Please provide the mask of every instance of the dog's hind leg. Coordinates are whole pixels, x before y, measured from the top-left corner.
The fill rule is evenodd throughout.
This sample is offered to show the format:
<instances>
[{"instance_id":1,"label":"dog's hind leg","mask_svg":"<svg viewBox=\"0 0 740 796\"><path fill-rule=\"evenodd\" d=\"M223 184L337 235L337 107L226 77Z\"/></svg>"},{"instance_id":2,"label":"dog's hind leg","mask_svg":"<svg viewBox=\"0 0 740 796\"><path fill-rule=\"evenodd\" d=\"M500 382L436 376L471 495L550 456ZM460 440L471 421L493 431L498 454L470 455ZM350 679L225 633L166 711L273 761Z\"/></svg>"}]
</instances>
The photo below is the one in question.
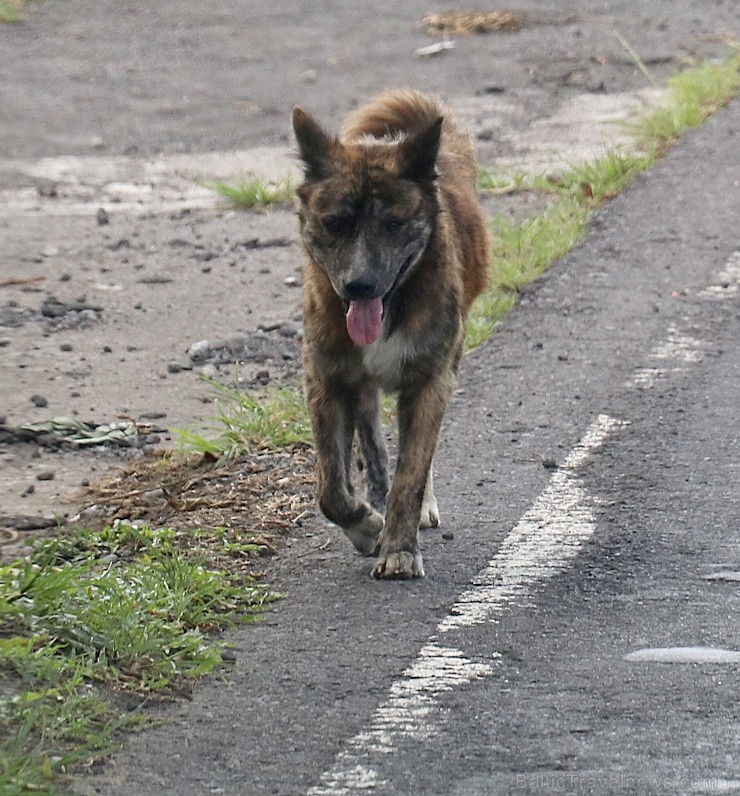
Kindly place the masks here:
<instances>
[{"instance_id":1,"label":"dog's hind leg","mask_svg":"<svg viewBox=\"0 0 740 796\"><path fill-rule=\"evenodd\" d=\"M366 477L368 503L381 514L385 513L389 486L388 465L388 456L380 416L379 389L372 387L366 387L360 391L359 400L356 409L356 425L361 455Z\"/></svg>"},{"instance_id":2,"label":"dog's hind leg","mask_svg":"<svg viewBox=\"0 0 740 796\"><path fill-rule=\"evenodd\" d=\"M317 462L318 485L317 489L320 508L327 518L341 527L357 549L365 555L372 555L377 549L379 534L383 526L383 515L367 503L357 498L350 476L352 448L355 426L355 409L357 405L358 396L349 390L340 394L331 393L320 385L307 381L306 392L309 411L314 431Z\"/></svg>"},{"instance_id":3,"label":"dog's hind leg","mask_svg":"<svg viewBox=\"0 0 740 796\"><path fill-rule=\"evenodd\" d=\"M435 528L439 526L440 519L438 507L433 488L433 465L430 465L424 490L419 527L422 528Z\"/></svg>"}]
</instances>

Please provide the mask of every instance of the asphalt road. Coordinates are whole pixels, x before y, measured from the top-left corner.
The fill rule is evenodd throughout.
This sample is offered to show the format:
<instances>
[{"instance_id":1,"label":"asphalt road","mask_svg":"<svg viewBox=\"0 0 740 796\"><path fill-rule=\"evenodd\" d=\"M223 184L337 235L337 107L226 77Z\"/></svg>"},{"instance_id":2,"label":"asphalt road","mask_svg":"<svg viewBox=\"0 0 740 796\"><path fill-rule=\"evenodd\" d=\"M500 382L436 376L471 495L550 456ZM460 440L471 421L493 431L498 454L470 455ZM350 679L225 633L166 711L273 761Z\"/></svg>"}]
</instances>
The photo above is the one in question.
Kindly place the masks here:
<instances>
[{"instance_id":1,"label":"asphalt road","mask_svg":"<svg viewBox=\"0 0 740 796\"><path fill-rule=\"evenodd\" d=\"M235 635L235 664L223 675L197 687L192 702L163 709L170 723L131 739L126 750L73 786L78 793L123 796L402 794L649 794L740 793L739 627L740 513L738 434L740 379L739 329L740 106L737 102L680 145L596 217L587 240L533 286L493 339L465 360L461 389L450 409L434 472L444 527L424 535L425 580L411 583L377 583L334 528L319 526L282 556L274 573L274 585L288 594L261 622ZM459 40L454 59L416 60L413 50L430 42L413 24L436 3L339 4L298 9L238 0L152 4L72 0L44 4L31 23L0 29L3 65L1 126L7 157L200 151L286 143L289 107L297 100L333 124L354 104L385 85L408 83L461 99L500 88L528 120L552 111L572 93L631 90L645 81L612 33L615 27L642 55L657 79L674 70L682 55L716 56L722 49L715 36L738 23L734 2L615 0L590 4L579 24L528 28L515 36ZM663 662L624 659L651 648ZM478 142L482 149L500 147L495 134ZM16 174L8 172L0 181L15 186ZM696 662L665 663L676 655Z\"/></svg>"},{"instance_id":2,"label":"asphalt road","mask_svg":"<svg viewBox=\"0 0 740 796\"><path fill-rule=\"evenodd\" d=\"M234 670L197 690L193 702L169 713L174 723L139 737L98 777L84 783L104 794L380 794L679 794L740 792L740 651L738 434L740 382L740 239L739 102L684 139L662 162L599 212L585 241L530 289L496 336L467 359L437 457L438 493L444 528L423 535L427 578L415 583L372 582L367 564L327 526L286 555L277 581L289 595L264 622L238 634ZM646 650L663 661L628 660L625 656Z\"/></svg>"}]
</instances>

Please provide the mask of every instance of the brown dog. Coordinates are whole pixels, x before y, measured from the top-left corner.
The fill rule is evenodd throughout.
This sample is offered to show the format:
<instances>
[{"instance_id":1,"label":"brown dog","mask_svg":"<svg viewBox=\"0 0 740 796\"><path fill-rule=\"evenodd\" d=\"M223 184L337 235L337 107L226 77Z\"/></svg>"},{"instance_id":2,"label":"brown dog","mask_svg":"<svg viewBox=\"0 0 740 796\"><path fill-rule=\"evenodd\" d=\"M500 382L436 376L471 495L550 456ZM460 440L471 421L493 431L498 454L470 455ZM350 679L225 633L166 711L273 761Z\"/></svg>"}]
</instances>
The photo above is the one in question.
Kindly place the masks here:
<instances>
[{"instance_id":1,"label":"brown dog","mask_svg":"<svg viewBox=\"0 0 740 796\"><path fill-rule=\"evenodd\" d=\"M294 109L293 124L306 177L298 190L300 230L307 257L304 279L304 356L306 397L315 435L318 470L318 502L325 516L342 527L360 553L379 556L372 573L375 578L408 578L425 576L418 541L418 527L438 526L439 518L432 482L432 461L444 412L456 384L468 308L487 283L488 239L475 188L477 166L470 138L458 130L437 100L412 91L389 91L350 115L339 138L326 134L304 110ZM379 390L398 393L399 450L395 476L389 493L388 460L379 412ZM351 477L353 439L356 433L367 483L366 497L357 496Z\"/></svg>"}]
</instances>

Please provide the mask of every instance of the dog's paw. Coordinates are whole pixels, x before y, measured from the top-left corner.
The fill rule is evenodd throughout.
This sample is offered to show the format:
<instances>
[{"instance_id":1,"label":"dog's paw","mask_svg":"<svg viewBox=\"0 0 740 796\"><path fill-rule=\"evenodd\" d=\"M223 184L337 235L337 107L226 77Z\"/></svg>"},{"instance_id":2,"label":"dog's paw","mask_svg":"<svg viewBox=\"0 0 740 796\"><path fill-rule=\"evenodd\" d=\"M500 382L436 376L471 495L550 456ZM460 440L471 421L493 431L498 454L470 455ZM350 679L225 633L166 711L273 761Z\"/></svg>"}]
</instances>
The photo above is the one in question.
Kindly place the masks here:
<instances>
[{"instance_id":1,"label":"dog's paw","mask_svg":"<svg viewBox=\"0 0 740 796\"><path fill-rule=\"evenodd\" d=\"M402 551L382 554L371 572L374 579L403 579L420 578L425 576L422 557L419 552L413 553Z\"/></svg>"},{"instance_id":2,"label":"dog's paw","mask_svg":"<svg viewBox=\"0 0 740 796\"><path fill-rule=\"evenodd\" d=\"M378 549L378 538L383 528L384 522L383 516L376 511L371 510L371 513L358 523L343 529L345 534L350 540L358 551L364 555L369 556L376 554Z\"/></svg>"},{"instance_id":3,"label":"dog's paw","mask_svg":"<svg viewBox=\"0 0 740 796\"><path fill-rule=\"evenodd\" d=\"M436 501L433 497L429 500L425 499L421 511L419 527L423 529L430 528L435 528L439 526L440 520L438 506Z\"/></svg>"}]
</instances>

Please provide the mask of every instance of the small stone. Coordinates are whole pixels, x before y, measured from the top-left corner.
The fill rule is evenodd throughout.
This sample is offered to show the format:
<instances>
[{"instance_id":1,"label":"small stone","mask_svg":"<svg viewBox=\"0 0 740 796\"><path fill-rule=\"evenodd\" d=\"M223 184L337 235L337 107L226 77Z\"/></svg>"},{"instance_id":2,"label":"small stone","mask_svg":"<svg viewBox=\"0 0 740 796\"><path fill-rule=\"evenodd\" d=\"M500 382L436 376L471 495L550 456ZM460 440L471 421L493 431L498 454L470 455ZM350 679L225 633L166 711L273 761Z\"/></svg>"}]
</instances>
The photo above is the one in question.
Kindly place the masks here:
<instances>
[{"instance_id":1,"label":"small stone","mask_svg":"<svg viewBox=\"0 0 740 796\"><path fill-rule=\"evenodd\" d=\"M542 462L543 467L548 470L553 470L557 469L557 463L554 458L545 457Z\"/></svg>"},{"instance_id":2,"label":"small stone","mask_svg":"<svg viewBox=\"0 0 740 796\"><path fill-rule=\"evenodd\" d=\"M31 401L36 407L43 408L48 406L48 401L45 397L38 394L33 394L30 399Z\"/></svg>"},{"instance_id":3,"label":"small stone","mask_svg":"<svg viewBox=\"0 0 740 796\"><path fill-rule=\"evenodd\" d=\"M154 411L144 412L139 416L143 419L148 420L153 420L162 419L166 417L167 413L163 411Z\"/></svg>"},{"instance_id":4,"label":"small stone","mask_svg":"<svg viewBox=\"0 0 740 796\"><path fill-rule=\"evenodd\" d=\"M450 531L446 531L441 534L443 540L450 541L454 539L454 533Z\"/></svg>"},{"instance_id":5,"label":"small stone","mask_svg":"<svg viewBox=\"0 0 740 796\"><path fill-rule=\"evenodd\" d=\"M22 493L23 497L24 496L36 493L35 492L35 485L31 484L26 487L26 488Z\"/></svg>"},{"instance_id":6,"label":"small stone","mask_svg":"<svg viewBox=\"0 0 740 796\"><path fill-rule=\"evenodd\" d=\"M192 344L187 353L192 362L204 362L212 356L213 350L210 341L206 340L201 340Z\"/></svg>"},{"instance_id":7,"label":"small stone","mask_svg":"<svg viewBox=\"0 0 740 796\"><path fill-rule=\"evenodd\" d=\"M218 371L215 365L211 364L205 364L200 370L200 375L208 379L215 379L218 374Z\"/></svg>"},{"instance_id":8,"label":"small stone","mask_svg":"<svg viewBox=\"0 0 740 796\"><path fill-rule=\"evenodd\" d=\"M49 481L53 480L55 476L55 472L51 470L45 470L39 472L36 476L36 480L41 481Z\"/></svg>"},{"instance_id":9,"label":"small stone","mask_svg":"<svg viewBox=\"0 0 740 796\"><path fill-rule=\"evenodd\" d=\"M269 371L265 369L263 369L256 372L255 377L257 380L268 379L269 381L270 376Z\"/></svg>"},{"instance_id":10,"label":"small stone","mask_svg":"<svg viewBox=\"0 0 740 796\"><path fill-rule=\"evenodd\" d=\"M69 343L64 343L60 345L60 350L64 352L69 352L73 350L73 346Z\"/></svg>"},{"instance_id":11,"label":"small stone","mask_svg":"<svg viewBox=\"0 0 740 796\"><path fill-rule=\"evenodd\" d=\"M96 219L99 226L108 225L110 220L107 212L104 208L98 208L96 215Z\"/></svg>"},{"instance_id":12,"label":"small stone","mask_svg":"<svg viewBox=\"0 0 740 796\"><path fill-rule=\"evenodd\" d=\"M505 92L505 87L497 84L488 84L480 89L477 93L483 95L500 94Z\"/></svg>"},{"instance_id":13,"label":"small stone","mask_svg":"<svg viewBox=\"0 0 740 796\"><path fill-rule=\"evenodd\" d=\"M300 285L300 282L298 278L294 276L289 276L284 279L284 284L290 287L296 287Z\"/></svg>"},{"instance_id":14,"label":"small stone","mask_svg":"<svg viewBox=\"0 0 740 796\"><path fill-rule=\"evenodd\" d=\"M109 346L107 345L103 347L103 353L112 353L112 348Z\"/></svg>"},{"instance_id":15,"label":"small stone","mask_svg":"<svg viewBox=\"0 0 740 796\"><path fill-rule=\"evenodd\" d=\"M279 328L278 333L282 336L288 338L292 338L297 336L298 332L297 327L291 324L284 324Z\"/></svg>"},{"instance_id":16,"label":"small stone","mask_svg":"<svg viewBox=\"0 0 740 796\"><path fill-rule=\"evenodd\" d=\"M300 77L303 82L310 83L314 83L317 81L318 77L316 70L310 69L302 73Z\"/></svg>"},{"instance_id":17,"label":"small stone","mask_svg":"<svg viewBox=\"0 0 740 796\"><path fill-rule=\"evenodd\" d=\"M4 338L0 338L0 348L6 347L10 345L12 339L5 337Z\"/></svg>"},{"instance_id":18,"label":"small stone","mask_svg":"<svg viewBox=\"0 0 740 796\"><path fill-rule=\"evenodd\" d=\"M190 368L187 368L177 362L171 362L167 364L167 373L174 374Z\"/></svg>"}]
</instances>

